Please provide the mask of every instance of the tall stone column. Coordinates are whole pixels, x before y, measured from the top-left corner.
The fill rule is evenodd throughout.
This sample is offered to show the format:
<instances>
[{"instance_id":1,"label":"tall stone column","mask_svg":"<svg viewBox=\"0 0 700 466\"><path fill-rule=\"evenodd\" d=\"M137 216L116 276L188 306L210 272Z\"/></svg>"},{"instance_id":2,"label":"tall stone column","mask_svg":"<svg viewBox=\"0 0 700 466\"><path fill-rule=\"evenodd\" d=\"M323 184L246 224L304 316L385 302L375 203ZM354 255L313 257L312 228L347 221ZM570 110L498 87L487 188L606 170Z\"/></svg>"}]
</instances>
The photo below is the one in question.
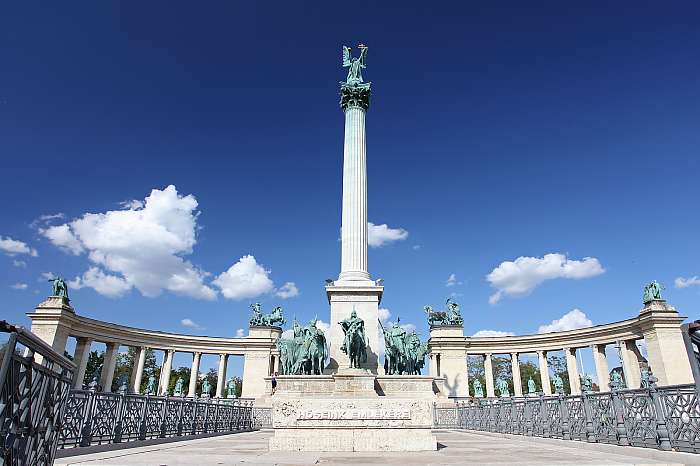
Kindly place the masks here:
<instances>
[{"instance_id":1,"label":"tall stone column","mask_svg":"<svg viewBox=\"0 0 700 466\"><path fill-rule=\"evenodd\" d=\"M82 389L87 365L92 342L92 339L84 337L78 337L76 340L76 346L74 356L74 362L76 365L76 369L73 380L73 389Z\"/></svg>"},{"instance_id":2,"label":"tall stone column","mask_svg":"<svg viewBox=\"0 0 700 466\"><path fill-rule=\"evenodd\" d=\"M224 386L226 382L226 374L227 360L228 354L220 354L220 358L217 376L216 398L220 398L223 397L224 390Z\"/></svg>"},{"instance_id":3,"label":"tall stone column","mask_svg":"<svg viewBox=\"0 0 700 466\"><path fill-rule=\"evenodd\" d=\"M547 355L546 351L537 351L538 357L539 367L541 379L542 390L544 395L552 395L552 392L549 374L548 366Z\"/></svg>"},{"instance_id":4,"label":"tall stone column","mask_svg":"<svg viewBox=\"0 0 700 466\"><path fill-rule=\"evenodd\" d=\"M131 388L130 386L131 393L140 394L140 391L143 374L145 363L146 354L148 349L147 347L137 347L136 349L135 360L130 379L131 381Z\"/></svg>"},{"instance_id":5,"label":"tall stone column","mask_svg":"<svg viewBox=\"0 0 700 466\"><path fill-rule=\"evenodd\" d=\"M680 326L685 318L679 315L675 308L668 304L663 300L653 300L645 304L639 315L639 321L647 347L648 362L653 373L658 379L658 384L662 386L694 383L691 366L684 344Z\"/></svg>"},{"instance_id":6,"label":"tall stone column","mask_svg":"<svg viewBox=\"0 0 700 466\"><path fill-rule=\"evenodd\" d=\"M364 321L367 344L367 361L361 364L361 368L375 374L379 373L379 347L378 310L384 288L370 279L367 262L368 235L365 121L366 113L369 107L370 83L361 82L341 83L341 106L345 115L341 243L341 269L338 279L325 287L331 310L331 327L329 332L330 360L325 372L334 373L349 368L349 357L340 349L343 344L344 334L338 322L347 319L353 311Z\"/></svg>"},{"instance_id":7,"label":"tall stone column","mask_svg":"<svg viewBox=\"0 0 700 466\"><path fill-rule=\"evenodd\" d=\"M638 352L632 345L636 345L633 339L626 341L617 341L618 346L619 344L626 387L633 389L640 388L641 382L641 371L639 363Z\"/></svg>"},{"instance_id":8,"label":"tall stone column","mask_svg":"<svg viewBox=\"0 0 700 466\"><path fill-rule=\"evenodd\" d=\"M609 383L609 371L607 359L605 351L605 345L595 344L591 346L598 382L599 390L601 392L606 392L610 390Z\"/></svg>"},{"instance_id":9,"label":"tall stone column","mask_svg":"<svg viewBox=\"0 0 700 466\"><path fill-rule=\"evenodd\" d=\"M564 348L568 377L569 375L570 391L570 395L581 395L581 387L579 373L577 364L576 353L576 348Z\"/></svg>"},{"instance_id":10,"label":"tall stone column","mask_svg":"<svg viewBox=\"0 0 700 466\"><path fill-rule=\"evenodd\" d=\"M495 397L495 392L493 371L492 360L492 354L487 352L484 356L484 367L487 397Z\"/></svg>"},{"instance_id":11,"label":"tall stone column","mask_svg":"<svg viewBox=\"0 0 700 466\"><path fill-rule=\"evenodd\" d=\"M516 397L523 397L522 383L518 355L518 353L511 353L511 363L513 383L514 389L514 393Z\"/></svg>"},{"instance_id":12,"label":"tall stone column","mask_svg":"<svg viewBox=\"0 0 700 466\"><path fill-rule=\"evenodd\" d=\"M174 354L174 350L171 349L166 351L165 359L162 367L162 371L160 384L159 391L159 395L164 396L168 394L170 378Z\"/></svg>"},{"instance_id":13,"label":"tall stone column","mask_svg":"<svg viewBox=\"0 0 700 466\"><path fill-rule=\"evenodd\" d=\"M201 357L201 352L194 352L193 355L193 362L192 362L190 378L188 392L188 397L196 397L196 387L198 376Z\"/></svg>"},{"instance_id":14,"label":"tall stone column","mask_svg":"<svg viewBox=\"0 0 700 466\"><path fill-rule=\"evenodd\" d=\"M119 344L114 342L106 343L106 349L104 357L104 360L100 377L100 385L102 385L104 392L111 392L111 387L114 375L119 346Z\"/></svg>"}]
</instances>

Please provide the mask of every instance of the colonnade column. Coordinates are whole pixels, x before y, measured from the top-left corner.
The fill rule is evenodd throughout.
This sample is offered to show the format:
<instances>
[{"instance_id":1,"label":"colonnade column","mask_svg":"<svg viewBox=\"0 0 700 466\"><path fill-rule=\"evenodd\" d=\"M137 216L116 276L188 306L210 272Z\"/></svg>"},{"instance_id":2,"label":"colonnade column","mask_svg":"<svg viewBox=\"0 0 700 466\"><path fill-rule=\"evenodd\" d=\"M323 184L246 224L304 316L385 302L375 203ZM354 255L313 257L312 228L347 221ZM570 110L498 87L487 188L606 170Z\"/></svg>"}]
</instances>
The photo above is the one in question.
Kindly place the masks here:
<instances>
[{"instance_id":1,"label":"colonnade column","mask_svg":"<svg viewBox=\"0 0 700 466\"><path fill-rule=\"evenodd\" d=\"M170 376L172 367L172 363L174 354L174 350L171 349L166 351L165 359L162 367L162 371L160 380L159 395L163 396L169 394L169 388Z\"/></svg>"},{"instance_id":2,"label":"colonnade column","mask_svg":"<svg viewBox=\"0 0 700 466\"><path fill-rule=\"evenodd\" d=\"M620 348L620 354L622 361L624 376L627 388L635 389L640 388L641 380L641 373L639 365L638 350L633 349L632 345L636 346L634 340L624 341L620 340L618 344Z\"/></svg>"},{"instance_id":3,"label":"colonnade column","mask_svg":"<svg viewBox=\"0 0 700 466\"><path fill-rule=\"evenodd\" d=\"M605 352L605 345L595 344L591 346L598 382L599 390L602 392L606 392L610 390L609 383L609 371L607 359Z\"/></svg>"},{"instance_id":4,"label":"colonnade column","mask_svg":"<svg viewBox=\"0 0 700 466\"><path fill-rule=\"evenodd\" d=\"M495 397L495 393L493 373L492 360L492 354L487 352L484 356L484 367L487 397Z\"/></svg>"},{"instance_id":5,"label":"colonnade column","mask_svg":"<svg viewBox=\"0 0 700 466\"><path fill-rule=\"evenodd\" d=\"M92 342L92 339L84 337L76 337L76 346L74 356L74 362L76 365L76 370L74 374L73 385L73 389L82 389L83 383Z\"/></svg>"},{"instance_id":6,"label":"colonnade column","mask_svg":"<svg viewBox=\"0 0 700 466\"><path fill-rule=\"evenodd\" d=\"M146 355L148 348L146 347L137 347L136 352L134 366L132 367L131 378L131 385L130 389L132 393L140 394L140 390L143 374L145 362Z\"/></svg>"},{"instance_id":7,"label":"colonnade column","mask_svg":"<svg viewBox=\"0 0 700 466\"><path fill-rule=\"evenodd\" d=\"M198 378L199 368L201 356L201 352L194 352L193 357L188 392L187 396L192 398L196 397L196 386Z\"/></svg>"},{"instance_id":8,"label":"colonnade column","mask_svg":"<svg viewBox=\"0 0 700 466\"><path fill-rule=\"evenodd\" d=\"M220 354L219 368L218 369L217 378L216 397L220 399L223 395L223 393L225 382L227 360L228 354Z\"/></svg>"},{"instance_id":9,"label":"colonnade column","mask_svg":"<svg viewBox=\"0 0 700 466\"><path fill-rule=\"evenodd\" d=\"M576 348L564 348L568 377L569 375L570 393L572 395L581 395L581 387L579 373L577 364L576 353Z\"/></svg>"},{"instance_id":10,"label":"colonnade column","mask_svg":"<svg viewBox=\"0 0 700 466\"><path fill-rule=\"evenodd\" d=\"M547 355L546 351L537 351L538 357L539 367L541 379L542 390L544 395L552 395L551 385L549 377L548 364L547 359Z\"/></svg>"},{"instance_id":11,"label":"colonnade column","mask_svg":"<svg viewBox=\"0 0 700 466\"><path fill-rule=\"evenodd\" d=\"M514 390L514 395L517 397L523 397L522 383L519 364L518 353L511 353L511 363L512 375Z\"/></svg>"},{"instance_id":12,"label":"colonnade column","mask_svg":"<svg viewBox=\"0 0 700 466\"><path fill-rule=\"evenodd\" d=\"M111 387L114 375L119 346L119 343L111 342L106 344L106 351L104 355L104 360L100 377L100 383L104 392L111 392Z\"/></svg>"}]
</instances>

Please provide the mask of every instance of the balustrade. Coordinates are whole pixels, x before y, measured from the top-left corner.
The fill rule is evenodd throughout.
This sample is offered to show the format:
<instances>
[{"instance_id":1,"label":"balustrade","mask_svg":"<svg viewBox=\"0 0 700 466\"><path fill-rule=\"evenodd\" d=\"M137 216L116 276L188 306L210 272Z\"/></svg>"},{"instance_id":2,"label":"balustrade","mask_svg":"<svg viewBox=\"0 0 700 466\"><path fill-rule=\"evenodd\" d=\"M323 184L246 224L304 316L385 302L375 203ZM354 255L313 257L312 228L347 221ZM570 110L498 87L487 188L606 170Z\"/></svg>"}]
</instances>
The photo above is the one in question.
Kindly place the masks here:
<instances>
[{"instance_id":1,"label":"balustrade","mask_svg":"<svg viewBox=\"0 0 700 466\"><path fill-rule=\"evenodd\" d=\"M435 428L447 428L494 432L633 446L700 453L700 407L695 385L685 385L657 387L653 384L649 389L626 389L566 396L547 396L477 399L456 402L454 406L436 405L434 415Z\"/></svg>"}]
</instances>

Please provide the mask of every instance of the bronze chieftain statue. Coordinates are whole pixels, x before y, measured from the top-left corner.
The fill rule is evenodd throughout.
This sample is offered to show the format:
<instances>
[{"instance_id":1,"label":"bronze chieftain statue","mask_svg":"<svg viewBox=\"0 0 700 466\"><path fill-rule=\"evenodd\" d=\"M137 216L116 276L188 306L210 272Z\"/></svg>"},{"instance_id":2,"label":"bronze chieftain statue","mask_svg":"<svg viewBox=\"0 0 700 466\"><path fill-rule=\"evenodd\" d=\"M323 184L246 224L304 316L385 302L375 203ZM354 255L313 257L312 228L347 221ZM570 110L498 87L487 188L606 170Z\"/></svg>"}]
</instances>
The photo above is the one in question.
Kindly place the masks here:
<instances>
[{"instance_id":1,"label":"bronze chieftain statue","mask_svg":"<svg viewBox=\"0 0 700 466\"><path fill-rule=\"evenodd\" d=\"M325 359L328 353L326 339L323 331L317 327L317 319L311 320L307 326L302 328L295 319L293 325L293 339L279 338L276 343L280 356L280 363L283 374L288 375L312 374L319 375L323 372Z\"/></svg>"},{"instance_id":2,"label":"bronze chieftain statue","mask_svg":"<svg viewBox=\"0 0 700 466\"><path fill-rule=\"evenodd\" d=\"M384 367L386 375L420 375L425 362L425 356L427 353L427 343L422 343L415 331L408 333L400 326L400 320L398 317L389 330L385 329L380 320L379 323L383 330L385 345L385 358Z\"/></svg>"},{"instance_id":3,"label":"bronze chieftain statue","mask_svg":"<svg viewBox=\"0 0 700 466\"><path fill-rule=\"evenodd\" d=\"M362 363L367 363L366 344L366 338L364 325L364 321L358 317L354 308L350 317L338 323L343 329L345 336L343 344L340 349L349 356L350 362L350 368L360 368Z\"/></svg>"}]
</instances>

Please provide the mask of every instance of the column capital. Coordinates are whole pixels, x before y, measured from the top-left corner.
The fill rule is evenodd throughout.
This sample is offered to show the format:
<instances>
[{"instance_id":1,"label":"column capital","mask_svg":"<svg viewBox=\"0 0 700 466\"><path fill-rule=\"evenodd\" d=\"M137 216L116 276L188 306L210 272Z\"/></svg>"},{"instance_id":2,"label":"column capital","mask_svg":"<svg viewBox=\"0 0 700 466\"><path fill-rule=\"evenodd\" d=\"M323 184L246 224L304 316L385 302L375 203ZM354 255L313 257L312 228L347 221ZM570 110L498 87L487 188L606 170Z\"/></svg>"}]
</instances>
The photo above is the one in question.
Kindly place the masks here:
<instances>
[{"instance_id":1,"label":"column capital","mask_svg":"<svg viewBox=\"0 0 700 466\"><path fill-rule=\"evenodd\" d=\"M547 351L545 350L536 350L536 354L537 352L538 356L543 357L546 355Z\"/></svg>"},{"instance_id":2,"label":"column capital","mask_svg":"<svg viewBox=\"0 0 700 466\"><path fill-rule=\"evenodd\" d=\"M200 356L201 358L202 353L201 351L194 351L191 353L195 356Z\"/></svg>"},{"instance_id":3,"label":"column capital","mask_svg":"<svg viewBox=\"0 0 700 466\"><path fill-rule=\"evenodd\" d=\"M363 83L355 84L341 83L341 87L340 92L341 96L340 105L343 111L347 111L347 109L355 107L360 108L366 111L369 107L369 102L371 91L370 87L371 83Z\"/></svg>"},{"instance_id":4,"label":"column capital","mask_svg":"<svg viewBox=\"0 0 700 466\"><path fill-rule=\"evenodd\" d=\"M491 358L493 353L489 352L488 353L484 353L484 357L487 358Z\"/></svg>"},{"instance_id":5,"label":"column capital","mask_svg":"<svg viewBox=\"0 0 700 466\"><path fill-rule=\"evenodd\" d=\"M512 358L517 358L519 354L518 352L511 352L510 354Z\"/></svg>"}]
</instances>

